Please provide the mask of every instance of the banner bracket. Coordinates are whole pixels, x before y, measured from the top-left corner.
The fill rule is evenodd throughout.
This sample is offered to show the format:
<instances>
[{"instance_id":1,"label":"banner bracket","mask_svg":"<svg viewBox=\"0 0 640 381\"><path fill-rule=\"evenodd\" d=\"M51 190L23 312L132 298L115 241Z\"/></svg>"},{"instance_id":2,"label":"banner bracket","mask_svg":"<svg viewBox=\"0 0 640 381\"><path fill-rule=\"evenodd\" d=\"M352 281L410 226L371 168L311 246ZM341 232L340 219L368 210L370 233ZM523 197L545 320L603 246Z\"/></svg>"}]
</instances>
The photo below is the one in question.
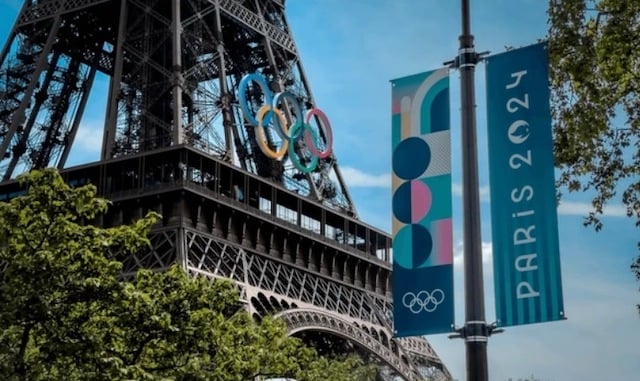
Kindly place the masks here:
<instances>
[{"instance_id":1,"label":"banner bracket","mask_svg":"<svg viewBox=\"0 0 640 381\"><path fill-rule=\"evenodd\" d=\"M452 60L444 62L443 65L448 66L446 67L457 69L463 67L472 65L475 66L479 62L484 61L485 57L489 55L491 51L485 51L477 53L471 49L463 49L459 51L459 55Z\"/></svg>"},{"instance_id":2,"label":"banner bracket","mask_svg":"<svg viewBox=\"0 0 640 381\"><path fill-rule=\"evenodd\" d=\"M466 341L475 341L486 342L488 338L493 334L498 334L504 332L504 329L497 327L497 323L495 322L488 324L483 321L468 321L465 326L454 329L456 333L448 336L449 339L463 338Z\"/></svg>"}]
</instances>

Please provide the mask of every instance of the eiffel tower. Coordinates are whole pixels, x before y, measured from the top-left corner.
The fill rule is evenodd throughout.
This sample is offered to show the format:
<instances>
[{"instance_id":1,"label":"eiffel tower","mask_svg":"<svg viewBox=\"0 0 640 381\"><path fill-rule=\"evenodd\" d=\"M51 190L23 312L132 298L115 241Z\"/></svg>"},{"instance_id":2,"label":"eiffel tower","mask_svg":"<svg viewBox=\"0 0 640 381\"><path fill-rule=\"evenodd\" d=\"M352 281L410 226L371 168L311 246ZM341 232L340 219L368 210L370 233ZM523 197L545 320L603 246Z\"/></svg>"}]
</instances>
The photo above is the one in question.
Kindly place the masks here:
<instances>
[{"instance_id":1,"label":"eiffel tower","mask_svg":"<svg viewBox=\"0 0 640 381\"><path fill-rule=\"evenodd\" d=\"M322 350L328 345L346 352L355 352L380 365L379 378L391 380L451 379L449 372L425 338L393 339L391 323L390 262L391 236L359 220L331 147L332 135L330 121L316 106L285 16L285 0L25 0L0 56L0 158L1 196L10 197L16 186L9 180L31 168L58 167L69 184L95 183L101 195L113 201L111 211L98 222L107 227L128 223L152 210L164 215L150 236L154 249L126 260L124 272L131 273L140 267L163 269L177 262L192 274L233 279L238 285L248 309L258 319L268 313L281 317L288 325L291 333ZM67 169L66 164L97 76L109 81L100 161Z\"/></svg>"}]
</instances>

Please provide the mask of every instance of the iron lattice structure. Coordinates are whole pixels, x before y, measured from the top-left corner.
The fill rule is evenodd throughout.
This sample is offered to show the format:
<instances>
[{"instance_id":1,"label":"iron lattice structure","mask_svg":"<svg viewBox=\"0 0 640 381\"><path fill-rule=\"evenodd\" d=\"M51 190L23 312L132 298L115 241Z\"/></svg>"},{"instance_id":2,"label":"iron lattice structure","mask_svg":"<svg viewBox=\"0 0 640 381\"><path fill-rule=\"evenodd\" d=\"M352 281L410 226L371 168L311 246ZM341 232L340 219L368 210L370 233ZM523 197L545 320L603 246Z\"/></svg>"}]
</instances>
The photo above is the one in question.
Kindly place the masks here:
<instances>
[{"instance_id":1,"label":"iron lattice structure","mask_svg":"<svg viewBox=\"0 0 640 381\"><path fill-rule=\"evenodd\" d=\"M20 192L10 180L17 174L33 168L59 167L71 184L96 183L101 194L115 202L112 210L99 222L108 227L129 222L154 209L164 217L152 233L153 250L125 260L126 273L142 266L161 269L177 262L194 275L234 279L255 318L273 313L286 321L293 333L321 347L331 341L332 347L359 353L381 364L381 379L450 379L449 372L424 338L396 339L391 335L390 262L390 236L359 220L333 154L320 159L312 172L301 171L286 154L282 160L270 159L259 146L255 127L243 117L237 88L246 74L259 73L273 92L286 92L307 109L315 104L286 19L283 0L27 0L0 54L0 156L1 196L8 199ZM100 162L64 169L98 72L110 78ZM245 94L247 105L255 112L266 98L253 86ZM319 121L312 127L323 145L329 144L326 130ZM270 147L285 143L273 132L263 137ZM283 115L290 123L295 114L285 101ZM303 161L309 158L302 141L296 149Z\"/></svg>"}]
</instances>

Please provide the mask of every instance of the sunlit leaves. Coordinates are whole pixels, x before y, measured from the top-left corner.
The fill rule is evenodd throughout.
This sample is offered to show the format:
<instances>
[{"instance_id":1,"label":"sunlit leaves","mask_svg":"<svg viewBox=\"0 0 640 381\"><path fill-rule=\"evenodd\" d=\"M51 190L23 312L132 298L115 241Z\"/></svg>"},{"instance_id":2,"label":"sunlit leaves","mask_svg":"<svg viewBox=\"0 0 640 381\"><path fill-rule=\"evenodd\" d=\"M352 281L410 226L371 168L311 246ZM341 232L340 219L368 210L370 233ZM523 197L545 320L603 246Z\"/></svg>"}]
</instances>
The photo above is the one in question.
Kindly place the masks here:
<instances>
[{"instance_id":1,"label":"sunlit leaves","mask_svg":"<svg viewBox=\"0 0 640 381\"><path fill-rule=\"evenodd\" d=\"M26 194L0 204L0 374L3 380L212 380L227 381L254 380L258 377L288 377L303 381L363 381L373 376L358 358L324 359L296 338L288 336L283 322L268 317L257 323L246 311L235 286L229 281L190 276L177 266L160 273L142 269L127 283L120 279L121 264L118 259L137 251L148 249L147 235L159 216L150 214L131 225L105 229L89 223L97 216L107 210L108 201L96 197L96 188L92 185L70 188L55 170L34 171L18 179L28 188Z\"/></svg>"},{"instance_id":2,"label":"sunlit leaves","mask_svg":"<svg viewBox=\"0 0 640 381\"><path fill-rule=\"evenodd\" d=\"M593 210L587 217L584 223L592 225L598 230L603 226L600 217L609 203L626 205L627 214L640 227L640 1L636 0L551 0L549 8L549 42L551 65L552 109L554 121L556 164L562 171L559 183L570 191L587 191L593 194Z\"/></svg>"},{"instance_id":3,"label":"sunlit leaves","mask_svg":"<svg viewBox=\"0 0 640 381\"><path fill-rule=\"evenodd\" d=\"M594 205L597 209L612 198L621 180L631 179L622 186L638 182L637 176L640 172L640 162L637 155L640 130L638 87L640 78L640 61L638 53L640 1L611 0L596 2L581 0L550 1L550 22L549 43L550 47L553 99L553 110L555 118L556 148L557 163L565 172L560 181L571 190L593 189L600 194ZM638 219L640 211L633 203L626 203L630 214Z\"/></svg>"}]
</instances>

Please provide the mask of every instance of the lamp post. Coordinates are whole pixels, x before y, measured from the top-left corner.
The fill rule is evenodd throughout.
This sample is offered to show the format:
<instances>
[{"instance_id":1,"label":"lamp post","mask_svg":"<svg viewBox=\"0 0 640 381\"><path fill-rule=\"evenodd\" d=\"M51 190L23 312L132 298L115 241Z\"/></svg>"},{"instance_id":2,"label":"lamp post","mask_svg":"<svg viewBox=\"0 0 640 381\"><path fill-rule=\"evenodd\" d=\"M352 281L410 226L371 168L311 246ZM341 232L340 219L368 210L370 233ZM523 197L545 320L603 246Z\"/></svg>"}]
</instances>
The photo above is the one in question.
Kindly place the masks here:
<instances>
[{"instance_id":1,"label":"lamp post","mask_svg":"<svg viewBox=\"0 0 640 381\"><path fill-rule=\"evenodd\" d=\"M465 341L466 357L467 381L488 381L487 350L487 343L490 333L490 329L485 320L483 277L481 241L481 229L479 197L475 105L475 67L480 58L474 48L474 38L471 33L470 20L469 0L462 0L462 33L459 38L460 45L458 55L455 61L455 65L460 72L461 88L461 122L463 179L464 243L465 326L459 330L460 335Z\"/></svg>"}]
</instances>

